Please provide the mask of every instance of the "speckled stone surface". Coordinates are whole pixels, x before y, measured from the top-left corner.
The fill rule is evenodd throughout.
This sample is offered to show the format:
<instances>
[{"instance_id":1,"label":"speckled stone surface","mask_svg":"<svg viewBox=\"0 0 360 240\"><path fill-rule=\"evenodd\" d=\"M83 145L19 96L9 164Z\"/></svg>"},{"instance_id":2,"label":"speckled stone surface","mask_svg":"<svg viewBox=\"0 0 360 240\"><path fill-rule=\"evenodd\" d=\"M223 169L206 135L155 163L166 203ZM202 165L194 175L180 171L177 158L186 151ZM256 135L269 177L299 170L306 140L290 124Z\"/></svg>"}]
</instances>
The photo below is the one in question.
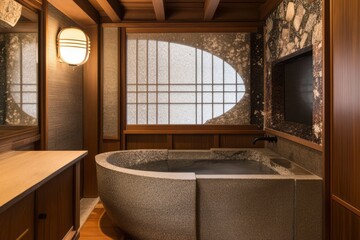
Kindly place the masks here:
<instances>
[{"instance_id":1,"label":"speckled stone surface","mask_svg":"<svg viewBox=\"0 0 360 240\"><path fill-rule=\"evenodd\" d=\"M97 170L97 174L99 190L99 195L109 216L118 226L132 236L135 239L148 240L177 240L196 239L196 186L195 175L190 173L177 179L171 179L158 173L151 176L138 173L143 171L128 170L124 168L119 168L104 161L100 165L98 160ZM159 155L154 151L147 156L161 156L163 152L159 152ZM133 161L128 159L129 155L118 160L122 161ZM136 156L144 156L143 151ZM96 156L97 160L102 157Z\"/></svg>"},{"instance_id":2,"label":"speckled stone surface","mask_svg":"<svg viewBox=\"0 0 360 240\"><path fill-rule=\"evenodd\" d=\"M294 239L297 240L311 239L314 240L322 240L322 182L320 181L304 179L297 179L295 183L296 198L295 199L295 226L296 226Z\"/></svg>"},{"instance_id":3,"label":"speckled stone surface","mask_svg":"<svg viewBox=\"0 0 360 240\"><path fill-rule=\"evenodd\" d=\"M322 108L323 104L322 93L323 82L322 73L322 20L321 11L322 1L294 0L285 0L280 3L278 7L268 18L264 29L265 47L265 86L266 90L265 107L265 126L270 128L288 133L319 144L322 144ZM282 90L272 81L271 66L274 61L293 53L310 45L313 47L313 74L314 78L313 91L313 124L310 128L302 124L288 123L283 121L284 115L280 105L283 100L280 99Z\"/></svg>"},{"instance_id":4,"label":"speckled stone surface","mask_svg":"<svg viewBox=\"0 0 360 240\"><path fill-rule=\"evenodd\" d=\"M206 160L211 158L211 151L207 150L185 150L187 151L179 150L168 150L168 160L174 160L191 159L202 160L200 159Z\"/></svg>"},{"instance_id":5,"label":"speckled stone surface","mask_svg":"<svg viewBox=\"0 0 360 240\"><path fill-rule=\"evenodd\" d=\"M204 240L262 240L267 239L286 240L293 239L293 217L294 181L290 179L244 179L240 180L217 179L198 179L199 230L199 239Z\"/></svg>"},{"instance_id":6,"label":"speckled stone surface","mask_svg":"<svg viewBox=\"0 0 360 240\"><path fill-rule=\"evenodd\" d=\"M262 33L251 33L251 82L250 81L251 89L251 124L256 124L259 128L263 129L264 119L264 60L264 39Z\"/></svg>"},{"instance_id":7,"label":"speckled stone surface","mask_svg":"<svg viewBox=\"0 0 360 240\"><path fill-rule=\"evenodd\" d=\"M109 215L119 227L130 234L135 239L153 240L164 239L168 240L187 239L223 240L260 239L293 239L295 233L301 236L317 236L317 228L311 228L307 231L303 230L309 225L318 225L319 216L322 212L305 209L307 205L313 203L322 205L317 196L321 196L321 179L304 170L299 171L300 167L268 149L212 149L207 151L201 150L188 151L184 150L134 150L104 153L96 156L99 195ZM268 175L253 175L239 174L231 175L209 174L196 174L192 172L158 172L130 169L133 165L144 163L152 163L158 161L188 159L192 156L197 160L220 160L231 159L259 161L280 174ZM295 182L302 180L312 180L301 184L301 189L296 190ZM295 209L294 203L297 203L299 214L294 215ZM314 196L307 195L311 192Z\"/></svg>"},{"instance_id":8,"label":"speckled stone surface","mask_svg":"<svg viewBox=\"0 0 360 240\"><path fill-rule=\"evenodd\" d=\"M270 143L266 143L266 148L267 148L292 161L316 175L322 178L323 174L322 157L322 153L313 149L304 146L282 138L278 137L278 142L275 144Z\"/></svg>"}]
</instances>

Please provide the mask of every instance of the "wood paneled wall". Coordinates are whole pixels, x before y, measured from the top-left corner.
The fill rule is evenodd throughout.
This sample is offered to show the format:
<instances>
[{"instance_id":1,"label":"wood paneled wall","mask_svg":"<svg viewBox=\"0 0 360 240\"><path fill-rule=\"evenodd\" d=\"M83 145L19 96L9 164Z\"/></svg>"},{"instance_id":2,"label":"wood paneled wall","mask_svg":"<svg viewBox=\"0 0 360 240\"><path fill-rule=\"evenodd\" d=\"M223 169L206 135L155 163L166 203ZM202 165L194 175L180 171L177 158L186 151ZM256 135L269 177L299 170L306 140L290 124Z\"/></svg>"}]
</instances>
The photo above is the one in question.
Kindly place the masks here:
<instances>
[{"instance_id":1,"label":"wood paneled wall","mask_svg":"<svg viewBox=\"0 0 360 240\"><path fill-rule=\"evenodd\" d=\"M47 121L47 149L71 150L75 149L79 150L83 148L83 66L72 67L64 63L60 63L57 57L56 38L60 29L66 27L77 26L76 24L50 4L48 4L47 26L46 29L47 33L46 37L47 55L47 74L47 97L46 101L47 111L47 115L45 121Z\"/></svg>"},{"instance_id":2,"label":"wood paneled wall","mask_svg":"<svg viewBox=\"0 0 360 240\"><path fill-rule=\"evenodd\" d=\"M222 148L243 148L264 147L264 143L261 141L254 145L252 143L256 137L264 136L264 132L253 125L245 126L210 125L128 125L124 131L124 140L123 149L199 149Z\"/></svg>"},{"instance_id":3,"label":"wood paneled wall","mask_svg":"<svg viewBox=\"0 0 360 240\"><path fill-rule=\"evenodd\" d=\"M357 0L331 0L330 3L331 46L332 90L332 115L331 130L332 132L330 141L331 147L331 197L332 201L331 206L331 239L337 240L360 239L360 127L360 70L359 66L360 58L360 2Z\"/></svg>"},{"instance_id":4,"label":"wood paneled wall","mask_svg":"<svg viewBox=\"0 0 360 240\"><path fill-rule=\"evenodd\" d=\"M264 142L258 142L254 145L252 144L253 140L257 137L263 136L262 131L259 131L259 134L239 134L235 135L221 134L130 134L125 136L126 142L126 149L199 149L222 148L253 148L264 147Z\"/></svg>"},{"instance_id":5,"label":"wood paneled wall","mask_svg":"<svg viewBox=\"0 0 360 240\"><path fill-rule=\"evenodd\" d=\"M99 54L98 50L99 46L99 25L95 25L85 29L90 39L91 43L91 53L87 62L84 66L84 80L83 87L84 97L83 101L84 121L84 149L88 150L88 155L84 158L82 174L83 185L82 192L84 197L96 197L97 195L96 167L95 162L95 156L99 151L98 143L99 139L99 67Z\"/></svg>"}]
</instances>

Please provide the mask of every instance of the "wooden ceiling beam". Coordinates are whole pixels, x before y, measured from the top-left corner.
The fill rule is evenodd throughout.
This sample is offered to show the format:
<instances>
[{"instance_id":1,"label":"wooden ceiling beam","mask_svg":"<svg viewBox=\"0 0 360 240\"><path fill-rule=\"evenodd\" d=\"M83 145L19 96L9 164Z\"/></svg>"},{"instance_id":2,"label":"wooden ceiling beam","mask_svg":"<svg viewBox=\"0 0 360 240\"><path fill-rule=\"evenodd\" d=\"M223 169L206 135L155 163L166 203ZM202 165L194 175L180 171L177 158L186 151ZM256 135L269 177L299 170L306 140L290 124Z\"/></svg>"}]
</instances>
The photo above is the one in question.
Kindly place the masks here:
<instances>
[{"instance_id":1,"label":"wooden ceiling beam","mask_svg":"<svg viewBox=\"0 0 360 240\"><path fill-rule=\"evenodd\" d=\"M211 21L213 19L215 12L218 7L220 0L205 0L204 7L204 20L207 21Z\"/></svg>"},{"instance_id":2,"label":"wooden ceiling beam","mask_svg":"<svg viewBox=\"0 0 360 240\"><path fill-rule=\"evenodd\" d=\"M283 1L281 0L267 0L260 8L260 14L259 18L260 20L264 20L268 17L270 13L274 11L278 5Z\"/></svg>"},{"instance_id":3,"label":"wooden ceiling beam","mask_svg":"<svg viewBox=\"0 0 360 240\"><path fill-rule=\"evenodd\" d=\"M93 0L98 3L99 6L103 9L106 14L111 20L111 21L116 23L121 21L121 7L122 9L120 2L117 0Z\"/></svg>"},{"instance_id":4,"label":"wooden ceiling beam","mask_svg":"<svg viewBox=\"0 0 360 240\"><path fill-rule=\"evenodd\" d=\"M23 6L22 9L22 16L29 20L29 21L34 22L38 22L38 14L35 12Z\"/></svg>"},{"instance_id":5,"label":"wooden ceiling beam","mask_svg":"<svg viewBox=\"0 0 360 240\"><path fill-rule=\"evenodd\" d=\"M152 0L153 5L155 14L156 16L157 21L164 21L165 19L165 11L164 0Z\"/></svg>"},{"instance_id":6,"label":"wooden ceiling beam","mask_svg":"<svg viewBox=\"0 0 360 240\"><path fill-rule=\"evenodd\" d=\"M59 10L71 19L81 26L84 27L96 24L98 23L95 16L91 14L93 13L88 12L88 9L85 9L73 0L60 0L62 1L56 0L47 0L48 4L49 3ZM82 0L82 2L86 3L86 2L90 5L87 1Z\"/></svg>"},{"instance_id":7,"label":"wooden ceiling beam","mask_svg":"<svg viewBox=\"0 0 360 240\"><path fill-rule=\"evenodd\" d=\"M97 23L100 23L100 16L97 10L86 0L74 0L74 1L89 17Z\"/></svg>"}]
</instances>

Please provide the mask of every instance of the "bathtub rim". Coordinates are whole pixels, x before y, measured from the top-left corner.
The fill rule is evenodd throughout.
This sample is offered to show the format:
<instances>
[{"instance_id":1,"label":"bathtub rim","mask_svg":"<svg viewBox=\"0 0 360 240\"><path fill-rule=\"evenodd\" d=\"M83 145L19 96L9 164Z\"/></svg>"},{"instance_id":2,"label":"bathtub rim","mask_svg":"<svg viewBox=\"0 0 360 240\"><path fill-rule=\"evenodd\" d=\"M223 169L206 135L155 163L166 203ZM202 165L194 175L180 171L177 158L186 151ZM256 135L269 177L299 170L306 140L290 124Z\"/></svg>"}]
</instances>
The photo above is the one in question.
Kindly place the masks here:
<instances>
[{"instance_id":1,"label":"bathtub rim","mask_svg":"<svg viewBox=\"0 0 360 240\"><path fill-rule=\"evenodd\" d=\"M138 170L122 167L117 166L107 161L109 156L123 152L150 151L166 151L169 157L169 153L177 153L186 152L209 153L210 156L213 152L220 151L236 151L240 150L249 151L257 151L264 154L268 157L279 157L278 155L270 150L266 149L250 148L212 148L208 150L185 150L187 149L181 150L153 149L119 150L120 151L112 151L99 154L95 156L96 164L106 169L127 174L144 177L157 178L162 179L185 180L208 179L268 179L277 179L312 180L323 180L320 177L310 172L305 169L310 174L304 175L285 175L279 172L276 174L208 174L197 174L193 172L168 172L152 171ZM176 158L167 158L168 161L175 160L180 160ZM201 158L198 160L202 160Z\"/></svg>"}]
</instances>

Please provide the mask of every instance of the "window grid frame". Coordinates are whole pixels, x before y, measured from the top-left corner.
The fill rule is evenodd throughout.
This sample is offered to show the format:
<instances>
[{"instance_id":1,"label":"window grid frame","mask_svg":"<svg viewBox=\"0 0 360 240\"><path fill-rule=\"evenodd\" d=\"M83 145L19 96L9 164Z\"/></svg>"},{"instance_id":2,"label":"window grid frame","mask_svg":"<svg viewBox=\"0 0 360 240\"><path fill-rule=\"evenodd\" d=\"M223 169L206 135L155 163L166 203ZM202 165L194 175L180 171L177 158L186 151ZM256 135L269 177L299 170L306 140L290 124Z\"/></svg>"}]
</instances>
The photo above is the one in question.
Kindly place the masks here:
<instances>
[{"instance_id":1,"label":"window grid frame","mask_svg":"<svg viewBox=\"0 0 360 240\"><path fill-rule=\"evenodd\" d=\"M222 114L225 113L225 105L229 104L236 105L239 100L239 94L244 94L246 89L239 91L238 86L245 86L244 82L238 84L238 73L234 68L235 79L235 83L225 83L225 62L222 58L222 83L214 83L214 59L215 55L211 54L211 83L204 83L204 50L194 47L195 57L195 83L171 83L171 42L167 42L167 83L159 83L159 40L151 40L156 42L155 49L156 54L155 55L156 62L155 63L156 75L155 84L149 84L149 40L146 38L146 68L145 72L146 79L146 83L139 83L139 40L135 38L135 57L136 55L135 64L135 71L136 79L135 83L126 83L126 105L135 105L136 113L136 125L139 125L139 104L142 104L146 106L146 124L149 125L149 105L154 103L156 107L155 122L157 126L159 123L159 105L167 105L168 116L166 125L176 125L179 123L171 123L171 106L182 105L195 105L195 125L204 124L204 105L211 105L212 112L211 113L212 118L214 119L215 105L222 105ZM171 93L195 93L195 102L171 102ZM185 86L194 86L195 90L193 91L172 91L170 86ZM225 102L225 93L234 93L235 97L235 102ZM159 103L159 93L167 93L167 103ZM222 97L223 101L220 103L214 101L214 93L222 93ZM128 98L129 93L136 93L136 99L135 103L129 103ZM211 93L211 103L204 102L204 93ZM146 93L146 102L144 103L139 100L139 93ZM201 53L201 69L198 71L198 49ZM149 101L149 93L155 93L155 103ZM229 91L225 91L225 86L234 86L236 90ZM198 120L198 107L201 107L201 124ZM160 91L158 86L167 86L167 91ZM211 86L212 91L204 91L204 86ZM129 91L128 86L135 86L136 91ZM139 91L139 86L144 86L146 87L146 91ZM214 86L222 86L222 90L215 91ZM149 86L152 86L155 85L155 90L149 92ZM198 83L198 72L201 75L201 84ZM198 93L200 93L201 101L198 103ZM198 85L201 89L201 92L198 91Z\"/></svg>"}]
</instances>

